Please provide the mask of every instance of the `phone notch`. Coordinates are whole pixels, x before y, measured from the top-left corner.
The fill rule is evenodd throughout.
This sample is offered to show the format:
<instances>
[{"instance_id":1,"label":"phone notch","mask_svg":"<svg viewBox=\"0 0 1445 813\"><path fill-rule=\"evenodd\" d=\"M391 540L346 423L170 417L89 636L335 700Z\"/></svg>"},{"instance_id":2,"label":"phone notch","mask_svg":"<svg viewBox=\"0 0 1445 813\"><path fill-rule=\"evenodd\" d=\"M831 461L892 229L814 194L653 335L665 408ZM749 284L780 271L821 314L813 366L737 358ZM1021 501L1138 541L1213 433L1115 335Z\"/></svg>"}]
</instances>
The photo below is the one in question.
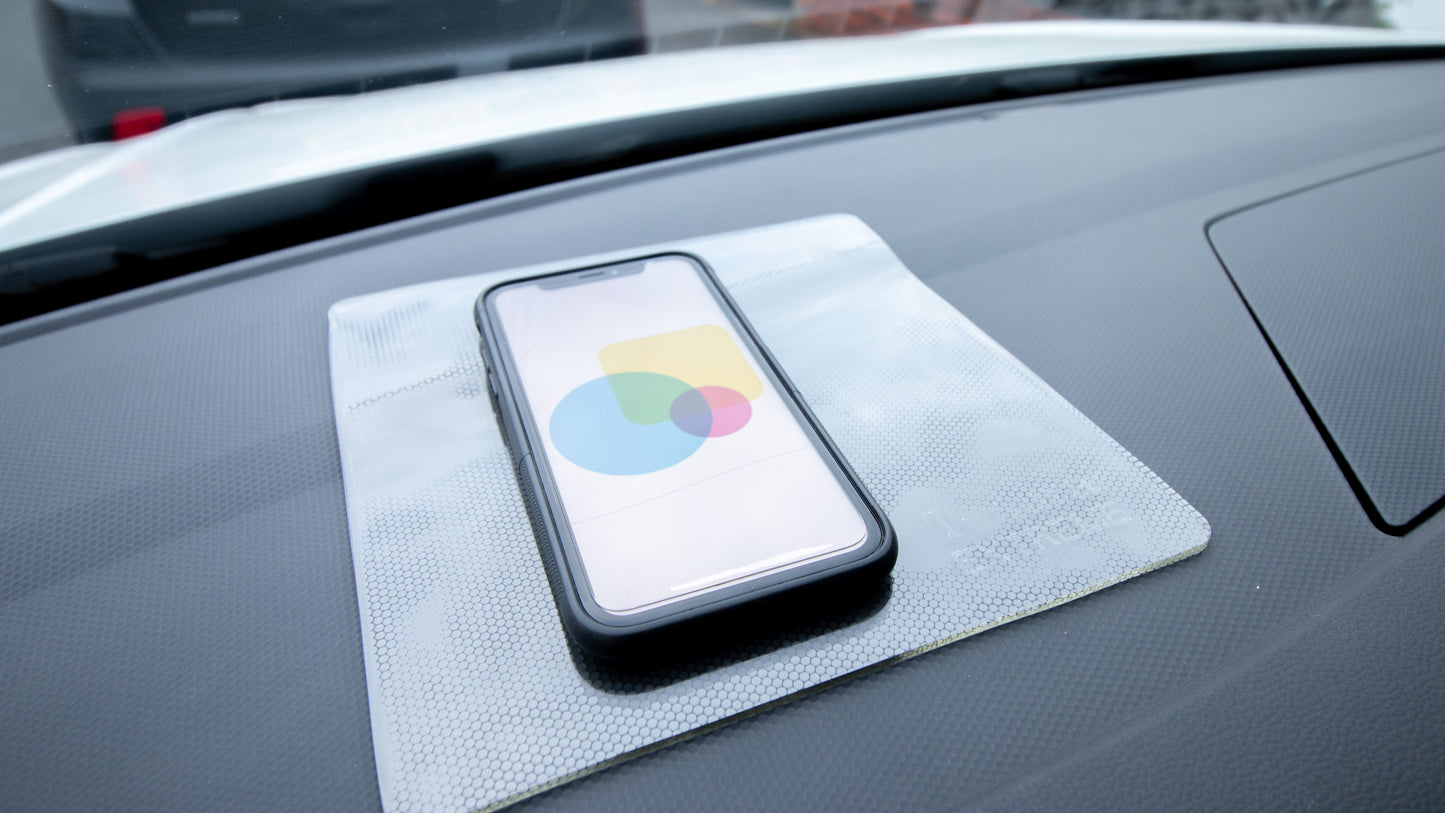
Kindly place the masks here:
<instances>
[{"instance_id":1,"label":"phone notch","mask_svg":"<svg viewBox=\"0 0 1445 813\"><path fill-rule=\"evenodd\" d=\"M565 274L542 279L537 284L540 288L549 290L567 287L640 273L645 266L645 262L632 262L616 265L587 269L571 274Z\"/></svg>"}]
</instances>

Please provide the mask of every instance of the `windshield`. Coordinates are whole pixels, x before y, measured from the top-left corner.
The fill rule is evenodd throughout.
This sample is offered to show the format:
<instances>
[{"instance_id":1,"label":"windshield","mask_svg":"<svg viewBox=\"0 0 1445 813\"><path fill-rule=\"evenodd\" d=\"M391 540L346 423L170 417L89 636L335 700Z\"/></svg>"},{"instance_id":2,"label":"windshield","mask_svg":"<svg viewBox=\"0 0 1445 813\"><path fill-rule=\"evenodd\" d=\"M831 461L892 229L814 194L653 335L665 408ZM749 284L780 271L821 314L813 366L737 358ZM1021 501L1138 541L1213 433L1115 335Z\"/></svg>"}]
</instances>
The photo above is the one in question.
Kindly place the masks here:
<instances>
[{"instance_id":1,"label":"windshield","mask_svg":"<svg viewBox=\"0 0 1445 813\"><path fill-rule=\"evenodd\" d=\"M1445 0L11 0L0 4L0 29L9 42L0 54L7 80L0 91L0 163L78 143L124 140L215 111L289 99L357 94L478 74L763 42L882 34L933 27L1065 19L1141 19L1277 22L1391 28L1420 32L1445 31Z\"/></svg>"}]
</instances>

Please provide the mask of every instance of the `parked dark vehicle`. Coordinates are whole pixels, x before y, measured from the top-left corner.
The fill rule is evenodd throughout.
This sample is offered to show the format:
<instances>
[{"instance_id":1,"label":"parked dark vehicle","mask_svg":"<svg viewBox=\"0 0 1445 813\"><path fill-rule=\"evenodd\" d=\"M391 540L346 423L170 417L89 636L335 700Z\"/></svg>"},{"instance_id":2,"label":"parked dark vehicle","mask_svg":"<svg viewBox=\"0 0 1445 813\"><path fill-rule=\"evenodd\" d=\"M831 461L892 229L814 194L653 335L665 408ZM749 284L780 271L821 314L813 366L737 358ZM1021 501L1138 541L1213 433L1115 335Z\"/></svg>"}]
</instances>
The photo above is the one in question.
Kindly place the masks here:
<instances>
[{"instance_id":1,"label":"parked dark vehicle","mask_svg":"<svg viewBox=\"0 0 1445 813\"><path fill-rule=\"evenodd\" d=\"M137 135L194 115L273 100L357 93L480 73L640 54L645 50L641 7L637 0L316 0L234 0L203 4L190 0L40 0L42 40L62 105L78 140L93 141Z\"/></svg>"}]
</instances>

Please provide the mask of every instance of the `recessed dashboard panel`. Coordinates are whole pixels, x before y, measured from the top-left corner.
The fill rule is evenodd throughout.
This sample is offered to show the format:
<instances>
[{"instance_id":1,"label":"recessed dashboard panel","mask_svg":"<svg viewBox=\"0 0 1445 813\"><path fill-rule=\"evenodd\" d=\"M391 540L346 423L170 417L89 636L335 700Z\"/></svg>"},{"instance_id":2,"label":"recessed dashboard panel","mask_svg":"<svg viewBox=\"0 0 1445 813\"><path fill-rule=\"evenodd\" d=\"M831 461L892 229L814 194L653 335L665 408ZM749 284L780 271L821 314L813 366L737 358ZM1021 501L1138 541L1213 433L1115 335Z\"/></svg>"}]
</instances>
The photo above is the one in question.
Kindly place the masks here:
<instances>
[{"instance_id":1,"label":"recessed dashboard panel","mask_svg":"<svg viewBox=\"0 0 1445 813\"><path fill-rule=\"evenodd\" d=\"M1209 227L1209 239L1362 497L1389 529L1402 532L1438 507L1445 492L1445 152L1435 152L1316 186L1225 217Z\"/></svg>"}]
</instances>

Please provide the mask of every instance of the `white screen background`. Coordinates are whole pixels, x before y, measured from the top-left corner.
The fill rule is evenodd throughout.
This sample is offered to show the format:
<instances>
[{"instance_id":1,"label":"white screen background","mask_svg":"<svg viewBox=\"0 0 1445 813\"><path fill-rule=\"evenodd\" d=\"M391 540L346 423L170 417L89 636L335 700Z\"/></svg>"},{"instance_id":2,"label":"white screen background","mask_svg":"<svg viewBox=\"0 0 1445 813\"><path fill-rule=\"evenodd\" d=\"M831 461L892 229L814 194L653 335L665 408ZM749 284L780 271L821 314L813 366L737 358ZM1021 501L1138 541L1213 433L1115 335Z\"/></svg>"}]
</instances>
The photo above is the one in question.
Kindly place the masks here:
<instances>
[{"instance_id":1,"label":"white screen background","mask_svg":"<svg viewBox=\"0 0 1445 813\"><path fill-rule=\"evenodd\" d=\"M613 613L634 612L783 567L852 549L864 541L867 525L761 369L692 264L680 258L659 258L637 273L549 289L532 284L511 287L496 294L496 310L572 531L595 601ZM723 326L764 385L762 394L753 402L750 422L732 435L709 438L686 459L661 471L631 475L600 474L572 463L554 445L548 429L556 405L577 386L606 374L597 355L606 345L706 324Z\"/></svg>"}]
</instances>

